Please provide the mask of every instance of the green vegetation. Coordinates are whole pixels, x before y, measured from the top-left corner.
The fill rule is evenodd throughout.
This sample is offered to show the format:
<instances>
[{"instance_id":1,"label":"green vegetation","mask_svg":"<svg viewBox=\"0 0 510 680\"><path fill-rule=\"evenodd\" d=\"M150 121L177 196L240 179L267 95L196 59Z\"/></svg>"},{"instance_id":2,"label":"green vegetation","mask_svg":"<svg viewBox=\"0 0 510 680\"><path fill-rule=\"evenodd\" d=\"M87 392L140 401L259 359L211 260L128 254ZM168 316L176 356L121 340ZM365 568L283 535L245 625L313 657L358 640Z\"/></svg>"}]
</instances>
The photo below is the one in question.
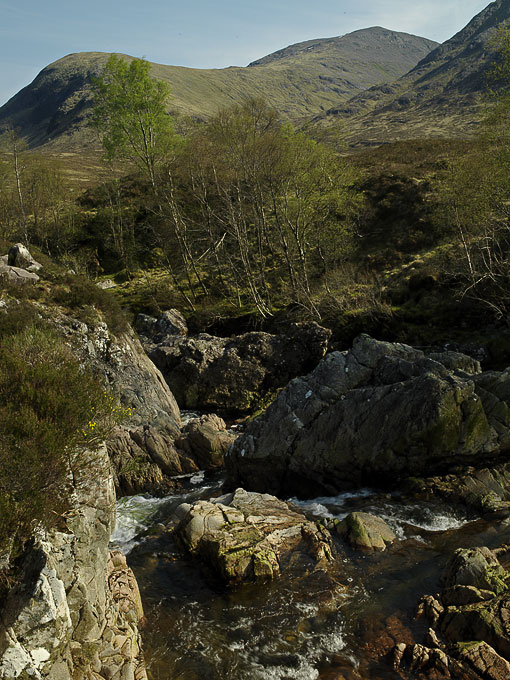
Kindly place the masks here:
<instances>
[{"instance_id":1,"label":"green vegetation","mask_svg":"<svg viewBox=\"0 0 510 680\"><path fill-rule=\"evenodd\" d=\"M0 563L1 575L5 578L5 569L20 552L37 527L49 528L60 523L69 505L72 488L70 473L83 463L83 448L92 449L103 440L122 413L111 395L105 391L104 386L82 367L68 346L48 325L29 325L22 330L3 335L0 347Z\"/></svg>"},{"instance_id":2,"label":"green vegetation","mask_svg":"<svg viewBox=\"0 0 510 680\"><path fill-rule=\"evenodd\" d=\"M92 125L99 133L106 160L110 163L119 158L129 160L147 174L153 187L158 166L166 158L173 145L173 128L171 119L166 113L166 106L170 94L168 85L160 80L152 80L149 75L150 64L138 58L128 62L112 53L99 77L93 79L94 105Z\"/></svg>"}]
</instances>

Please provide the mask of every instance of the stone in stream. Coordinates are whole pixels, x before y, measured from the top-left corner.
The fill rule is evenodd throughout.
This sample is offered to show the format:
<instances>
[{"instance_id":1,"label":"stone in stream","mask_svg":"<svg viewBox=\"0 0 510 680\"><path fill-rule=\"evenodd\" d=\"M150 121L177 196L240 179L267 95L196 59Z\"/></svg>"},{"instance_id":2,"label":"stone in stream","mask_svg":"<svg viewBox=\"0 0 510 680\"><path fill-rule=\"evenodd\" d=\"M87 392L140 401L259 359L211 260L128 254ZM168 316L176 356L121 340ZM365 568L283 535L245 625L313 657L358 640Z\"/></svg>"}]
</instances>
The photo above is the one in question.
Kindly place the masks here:
<instances>
[{"instance_id":1,"label":"stone in stream","mask_svg":"<svg viewBox=\"0 0 510 680\"><path fill-rule=\"evenodd\" d=\"M303 514L277 498L266 494L251 493L238 488L234 493L209 501L197 501L193 505L183 504L177 508L176 515L179 521L175 531L188 551L196 555L221 580L229 584L246 581L263 581L273 579L291 563L294 567L298 561L302 571L314 570L318 567L327 567L332 558L332 544L329 532L306 518Z\"/></svg>"},{"instance_id":2,"label":"stone in stream","mask_svg":"<svg viewBox=\"0 0 510 680\"><path fill-rule=\"evenodd\" d=\"M397 539L396 535L386 522L380 518L369 513L361 512L352 512L345 519L335 525L336 532L354 548L369 550L383 551Z\"/></svg>"},{"instance_id":3,"label":"stone in stream","mask_svg":"<svg viewBox=\"0 0 510 680\"><path fill-rule=\"evenodd\" d=\"M429 677L501 680L510 679L510 596L509 591L510 575L498 560L498 555L508 552L509 546L493 551L487 548L459 549L452 555L443 573L443 591L437 597L425 596L420 603L417 617L426 617L432 627L427 636L427 646L397 644L395 650L395 664L398 669L407 667L420 679Z\"/></svg>"},{"instance_id":4,"label":"stone in stream","mask_svg":"<svg viewBox=\"0 0 510 680\"><path fill-rule=\"evenodd\" d=\"M372 484L394 487L407 477L446 473L457 467L483 467L489 455L495 458L507 450L510 430L510 368L501 373L482 374L477 361L456 353L437 353L428 357L421 351L402 344L376 341L365 334L354 340L352 350L329 353L310 374L290 382L261 416L252 421L230 450L226 460L229 487L242 486L252 490L286 496L312 497L318 495L332 495L344 490Z\"/></svg>"},{"instance_id":5,"label":"stone in stream","mask_svg":"<svg viewBox=\"0 0 510 680\"><path fill-rule=\"evenodd\" d=\"M510 463L503 463L489 468L485 467L478 469L471 467L460 474L452 474L418 479L414 478L408 479L402 489L409 495L424 498L439 497L454 503L461 503L483 513L506 515L510 512Z\"/></svg>"}]
</instances>

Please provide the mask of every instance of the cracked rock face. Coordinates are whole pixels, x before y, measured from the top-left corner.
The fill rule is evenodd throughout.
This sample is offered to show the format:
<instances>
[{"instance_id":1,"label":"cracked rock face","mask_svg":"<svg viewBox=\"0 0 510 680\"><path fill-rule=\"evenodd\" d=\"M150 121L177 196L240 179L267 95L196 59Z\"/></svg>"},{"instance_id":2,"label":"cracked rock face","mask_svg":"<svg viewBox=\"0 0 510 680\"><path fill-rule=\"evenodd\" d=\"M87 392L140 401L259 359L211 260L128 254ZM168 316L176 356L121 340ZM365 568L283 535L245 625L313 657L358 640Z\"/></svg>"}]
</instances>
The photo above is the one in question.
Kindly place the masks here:
<instances>
[{"instance_id":1,"label":"cracked rock face","mask_svg":"<svg viewBox=\"0 0 510 680\"><path fill-rule=\"evenodd\" d=\"M250 424L231 448L226 459L230 487L241 485L249 489L280 495L310 497L339 491L368 484L394 485L406 477L439 474L456 466L481 465L488 453L495 456L507 446L509 428L510 372L481 374L478 362L457 353L427 355L406 345L375 341L364 334L355 339L352 350L328 354L311 374L291 381L264 413Z\"/></svg>"},{"instance_id":2,"label":"cracked rock face","mask_svg":"<svg viewBox=\"0 0 510 680\"><path fill-rule=\"evenodd\" d=\"M166 381L182 408L227 413L246 413L253 409L260 400L286 384L290 379L311 369L325 354L331 332L314 323L304 324L293 324L285 335L273 335L262 332L252 332L230 338L221 338L202 333L195 336L187 336L184 319L176 317L175 310L171 310L172 314L166 312L159 320L143 317L138 319L137 326L145 349L152 360L161 371Z\"/></svg>"},{"instance_id":3,"label":"cracked rock face","mask_svg":"<svg viewBox=\"0 0 510 680\"><path fill-rule=\"evenodd\" d=\"M315 569L319 564L326 565L332 558L332 545L329 533L306 519L302 513L295 510L286 503L270 495L247 492L238 488L233 494L228 494L212 501L199 501L191 505L183 504L177 508L176 514L180 521L176 530L185 547L199 558L221 580L227 583L270 580L279 575L291 558L302 560L302 570Z\"/></svg>"},{"instance_id":4,"label":"cracked rock face","mask_svg":"<svg viewBox=\"0 0 510 680\"><path fill-rule=\"evenodd\" d=\"M38 537L35 547L26 562L25 578L21 587L11 591L0 620L0 677L4 680L29 677L38 680L122 680L147 680L138 627L143 612L136 582L122 555L108 552L108 544L115 517L115 497L112 474L105 447L93 453L94 466L93 474L87 475L82 471L77 478L73 506L66 519L67 531L56 531Z\"/></svg>"}]
</instances>

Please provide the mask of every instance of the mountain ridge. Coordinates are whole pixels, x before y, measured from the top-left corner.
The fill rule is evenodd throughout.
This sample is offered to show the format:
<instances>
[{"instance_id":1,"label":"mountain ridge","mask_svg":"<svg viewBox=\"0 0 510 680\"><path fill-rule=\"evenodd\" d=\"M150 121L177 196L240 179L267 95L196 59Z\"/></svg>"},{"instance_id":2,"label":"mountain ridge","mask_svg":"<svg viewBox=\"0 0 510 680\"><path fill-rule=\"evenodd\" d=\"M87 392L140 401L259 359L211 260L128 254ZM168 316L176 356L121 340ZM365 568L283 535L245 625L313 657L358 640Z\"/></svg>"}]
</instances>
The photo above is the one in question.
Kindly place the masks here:
<instances>
[{"instance_id":1,"label":"mountain ridge","mask_svg":"<svg viewBox=\"0 0 510 680\"><path fill-rule=\"evenodd\" d=\"M438 44L425 38L374 27L335 38L311 40L315 47L296 55L293 50L298 44L284 48L285 56L276 60L270 55L257 61L269 60L263 64L252 62L251 66L220 69L195 69L151 63L151 74L169 83L172 93L171 112L189 115L200 120L207 119L219 109L252 96L263 97L286 118L293 121L306 119L343 101L377 83L393 80L404 73ZM15 126L32 147L48 144L62 148L94 145L95 139L85 124L91 107L90 76L98 74L110 53L84 52L67 55L44 68L33 81L10 99L0 110L0 130Z\"/></svg>"}]
</instances>

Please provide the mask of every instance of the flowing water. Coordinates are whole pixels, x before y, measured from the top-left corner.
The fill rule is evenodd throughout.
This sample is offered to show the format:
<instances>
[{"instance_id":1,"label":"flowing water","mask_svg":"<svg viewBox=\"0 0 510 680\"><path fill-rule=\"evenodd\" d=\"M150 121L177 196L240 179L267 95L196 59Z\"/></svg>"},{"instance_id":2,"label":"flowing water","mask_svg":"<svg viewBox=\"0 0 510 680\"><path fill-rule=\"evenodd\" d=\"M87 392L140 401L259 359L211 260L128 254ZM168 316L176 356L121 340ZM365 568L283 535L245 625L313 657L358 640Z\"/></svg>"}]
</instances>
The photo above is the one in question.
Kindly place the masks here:
<instances>
[{"instance_id":1,"label":"flowing water","mask_svg":"<svg viewBox=\"0 0 510 680\"><path fill-rule=\"evenodd\" d=\"M339 557L331 573L320 572L304 576L288 573L269 585L245 585L227 590L211 580L191 557L184 557L164 528L177 504L220 495L222 479L201 474L187 476L183 493L161 499L139 496L119 500L117 526L111 541L128 554L128 562L137 576L149 623L144 632L144 646L152 680L389 680L397 677L390 664L380 657L391 650L396 641L421 641L426 624L414 621L414 612L420 595L439 591L439 575L454 548L481 545L493 546L510 541L510 524L506 521L487 521L442 503L406 503L397 495L385 495L369 489L306 501L291 500L310 518L342 518L355 509L370 512L388 521L401 540L385 553L363 554L339 545Z\"/></svg>"}]
</instances>

